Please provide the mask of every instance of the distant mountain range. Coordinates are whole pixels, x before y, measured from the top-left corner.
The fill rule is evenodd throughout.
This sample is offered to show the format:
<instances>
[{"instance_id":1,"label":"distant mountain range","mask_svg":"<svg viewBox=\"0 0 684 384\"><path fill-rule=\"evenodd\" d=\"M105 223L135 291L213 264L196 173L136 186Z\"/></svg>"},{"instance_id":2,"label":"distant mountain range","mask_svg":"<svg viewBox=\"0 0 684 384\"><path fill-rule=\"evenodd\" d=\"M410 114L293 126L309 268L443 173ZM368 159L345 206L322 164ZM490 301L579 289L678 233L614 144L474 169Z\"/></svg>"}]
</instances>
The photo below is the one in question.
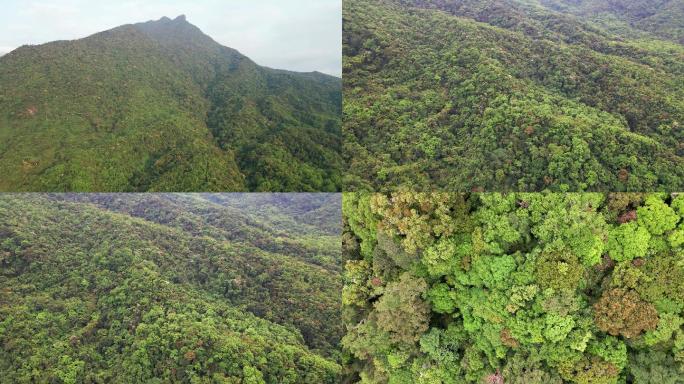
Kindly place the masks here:
<instances>
[{"instance_id":1,"label":"distant mountain range","mask_svg":"<svg viewBox=\"0 0 684 384\"><path fill-rule=\"evenodd\" d=\"M299 73L262 67L233 49L222 46L188 22L184 16L118 27L75 41L59 41L37 46L22 46L0 59L0 190L45 191L334 191L340 190L340 157L341 79L316 72Z\"/></svg>"}]
</instances>

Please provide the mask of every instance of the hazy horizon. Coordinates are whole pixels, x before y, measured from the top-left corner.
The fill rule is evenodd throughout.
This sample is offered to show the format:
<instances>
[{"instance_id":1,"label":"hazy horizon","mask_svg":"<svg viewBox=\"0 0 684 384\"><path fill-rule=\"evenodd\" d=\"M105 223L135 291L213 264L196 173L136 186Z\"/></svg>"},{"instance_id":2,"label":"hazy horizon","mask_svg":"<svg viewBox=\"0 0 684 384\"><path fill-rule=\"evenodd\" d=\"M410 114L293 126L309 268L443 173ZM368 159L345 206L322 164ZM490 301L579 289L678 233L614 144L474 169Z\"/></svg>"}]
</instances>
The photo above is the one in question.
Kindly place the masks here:
<instances>
[{"instance_id":1,"label":"hazy horizon","mask_svg":"<svg viewBox=\"0 0 684 384\"><path fill-rule=\"evenodd\" d=\"M84 0L38 0L28 1L8 0L4 5L0 18L0 57L23 45L36 45L58 40L71 40L78 39L125 24L130 24L168 17L173 19L182 14L187 16L187 20L222 45L236 49L261 65L281 69L303 72L317 71L341 77L341 0L291 0L286 3L280 0L263 0L256 2L245 0L200 0L190 3L185 1L137 0L127 0L116 2L91 3Z\"/></svg>"}]
</instances>

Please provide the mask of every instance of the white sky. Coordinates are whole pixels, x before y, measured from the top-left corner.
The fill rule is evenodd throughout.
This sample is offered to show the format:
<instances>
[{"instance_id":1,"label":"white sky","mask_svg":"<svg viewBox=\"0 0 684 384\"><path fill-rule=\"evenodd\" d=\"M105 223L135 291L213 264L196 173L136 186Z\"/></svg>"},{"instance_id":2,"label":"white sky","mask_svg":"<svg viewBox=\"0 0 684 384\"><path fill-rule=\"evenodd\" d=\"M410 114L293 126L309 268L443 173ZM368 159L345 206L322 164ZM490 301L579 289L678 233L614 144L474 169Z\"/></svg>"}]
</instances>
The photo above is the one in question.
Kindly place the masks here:
<instances>
[{"instance_id":1,"label":"white sky","mask_svg":"<svg viewBox=\"0 0 684 384\"><path fill-rule=\"evenodd\" d=\"M319 71L341 77L341 0L116 0L2 0L0 15L0 56L24 44L42 44L50 41L77 39L124 24L153 20L166 16L172 19L184 13L189 21L221 44L238 50L260 64L275 68L299 71Z\"/></svg>"}]
</instances>

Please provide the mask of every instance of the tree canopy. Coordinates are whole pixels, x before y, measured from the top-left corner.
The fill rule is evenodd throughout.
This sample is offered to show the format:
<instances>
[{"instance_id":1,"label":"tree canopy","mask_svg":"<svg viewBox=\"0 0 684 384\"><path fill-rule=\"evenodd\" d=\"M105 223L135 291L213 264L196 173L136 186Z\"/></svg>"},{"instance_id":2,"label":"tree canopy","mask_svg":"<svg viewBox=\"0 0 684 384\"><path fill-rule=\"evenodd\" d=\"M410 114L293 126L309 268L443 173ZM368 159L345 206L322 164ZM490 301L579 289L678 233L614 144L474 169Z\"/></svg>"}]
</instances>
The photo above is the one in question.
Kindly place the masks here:
<instances>
[{"instance_id":1,"label":"tree canopy","mask_svg":"<svg viewBox=\"0 0 684 384\"><path fill-rule=\"evenodd\" d=\"M468 194L446 193L394 192L390 194L345 193L343 197L344 253L347 262L343 294L345 334L341 343L354 358L348 363L355 383L460 383L587 383L680 383L684 372L684 252L681 233L684 229L683 194L575 193L476 193Z\"/></svg>"}]
</instances>

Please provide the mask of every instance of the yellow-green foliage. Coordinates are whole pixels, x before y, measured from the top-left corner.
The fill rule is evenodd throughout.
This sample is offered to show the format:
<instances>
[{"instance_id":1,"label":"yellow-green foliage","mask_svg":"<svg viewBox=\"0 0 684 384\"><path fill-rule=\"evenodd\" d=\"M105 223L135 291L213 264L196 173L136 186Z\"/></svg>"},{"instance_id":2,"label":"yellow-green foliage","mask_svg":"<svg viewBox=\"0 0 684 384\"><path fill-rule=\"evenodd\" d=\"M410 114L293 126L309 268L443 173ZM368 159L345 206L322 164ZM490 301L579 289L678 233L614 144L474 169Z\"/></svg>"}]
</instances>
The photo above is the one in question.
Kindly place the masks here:
<instances>
[{"instance_id":1,"label":"yellow-green foliage","mask_svg":"<svg viewBox=\"0 0 684 384\"><path fill-rule=\"evenodd\" d=\"M642 257L646 256L651 235L645 227L641 226L634 222L630 222L625 224L621 225L614 229L608 234L609 238L607 245L607 251L611 258L616 261L628 261L638 257Z\"/></svg>"}]
</instances>

